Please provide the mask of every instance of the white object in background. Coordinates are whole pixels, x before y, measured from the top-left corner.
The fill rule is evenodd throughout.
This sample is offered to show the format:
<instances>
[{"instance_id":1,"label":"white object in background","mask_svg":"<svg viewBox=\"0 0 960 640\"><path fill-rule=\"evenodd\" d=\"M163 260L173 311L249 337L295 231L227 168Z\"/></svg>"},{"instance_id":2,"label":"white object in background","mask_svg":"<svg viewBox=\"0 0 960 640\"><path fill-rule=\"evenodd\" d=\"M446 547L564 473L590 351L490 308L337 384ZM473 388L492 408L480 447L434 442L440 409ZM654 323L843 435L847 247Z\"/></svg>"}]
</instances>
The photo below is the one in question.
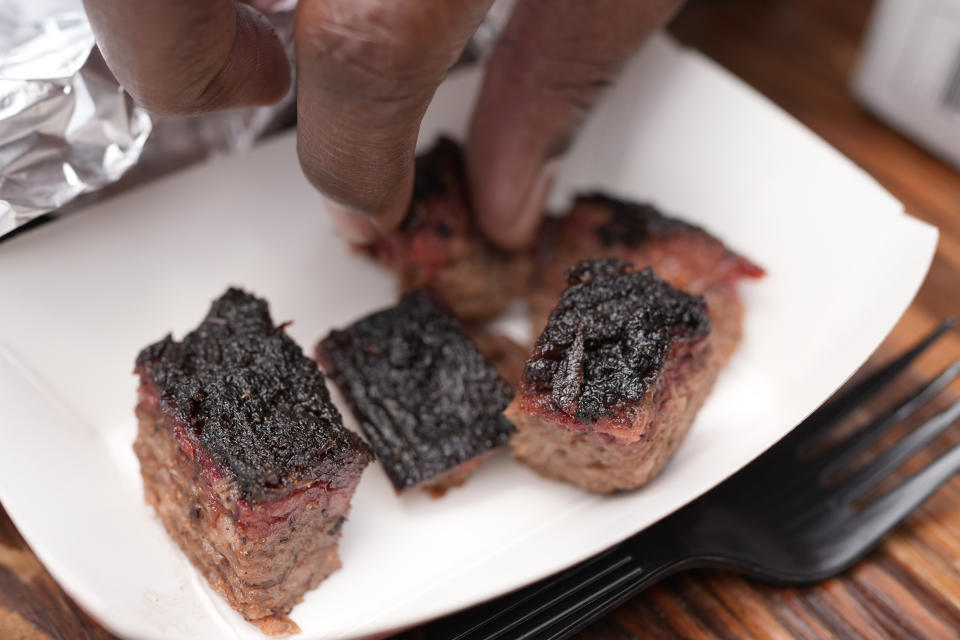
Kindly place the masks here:
<instances>
[{"instance_id":1,"label":"white object in background","mask_svg":"<svg viewBox=\"0 0 960 640\"><path fill-rule=\"evenodd\" d=\"M960 167L960 0L882 0L876 5L865 42L863 54L853 79L853 91L867 107L956 166Z\"/></svg>"},{"instance_id":2,"label":"white object in background","mask_svg":"<svg viewBox=\"0 0 960 640\"><path fill-rule=\"evenodd\" d=\"M502 454L440 501L420 493L399 499L376 463L362 477L340 547L343 568L306 596L290 615L304 631L296 640L339 640L383 634L489 598L568 566L644 528L706 491L764 451L813 410L865 360L894 325L923 281L936 245L937 230L904 214L903 207L863 171L716 64L659 36L647 45L589 120L558 174L558 194L597 188L634 199L648 199L709 229L769 270L766 279L743 286L746 308L744 339L675 458L660 477L642 490L600 497L542 478ZM336 238L319 196L299 171L293 134L142 187L0 244L0 501L27 541L60 584L88 611L118 635L149 640L256 640L264 637L210 591L144 503L138 465L130 446L136 431L133 361L140 348L171 330L180 337L201 319L211 299L234 283L268 298L276 321L295 320L288 333L308 350L330 330L395 301L393 278ZM428 145L443 131L462 138L482 73L476 68L449 75L424 118L421 144Z\"/></svg>"}]
</instances>

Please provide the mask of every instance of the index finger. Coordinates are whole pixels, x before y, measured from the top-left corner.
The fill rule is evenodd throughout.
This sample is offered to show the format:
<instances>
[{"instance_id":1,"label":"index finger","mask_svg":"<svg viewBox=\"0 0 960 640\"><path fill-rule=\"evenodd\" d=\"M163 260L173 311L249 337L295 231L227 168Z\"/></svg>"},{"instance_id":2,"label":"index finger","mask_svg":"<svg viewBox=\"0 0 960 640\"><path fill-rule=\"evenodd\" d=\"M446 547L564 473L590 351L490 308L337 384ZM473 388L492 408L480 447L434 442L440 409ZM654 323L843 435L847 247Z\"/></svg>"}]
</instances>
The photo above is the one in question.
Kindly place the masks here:
<instances>
[{"instance_id":1,"label":"index finger","mask_svg":"<svg viewBox=\"0 0 960 640\"><path fill-rule=\"evenodd\" d=\"M295 34L297 57L298 149L302 167L310 181L336 203L366 215L385 231L398 224L408 206L413 184L414 152L421 121L434 92L449 68L455 63L493 0L418 0L411 2L392 0L301 0L297 12Z\"/></svg>"}]
</instances>

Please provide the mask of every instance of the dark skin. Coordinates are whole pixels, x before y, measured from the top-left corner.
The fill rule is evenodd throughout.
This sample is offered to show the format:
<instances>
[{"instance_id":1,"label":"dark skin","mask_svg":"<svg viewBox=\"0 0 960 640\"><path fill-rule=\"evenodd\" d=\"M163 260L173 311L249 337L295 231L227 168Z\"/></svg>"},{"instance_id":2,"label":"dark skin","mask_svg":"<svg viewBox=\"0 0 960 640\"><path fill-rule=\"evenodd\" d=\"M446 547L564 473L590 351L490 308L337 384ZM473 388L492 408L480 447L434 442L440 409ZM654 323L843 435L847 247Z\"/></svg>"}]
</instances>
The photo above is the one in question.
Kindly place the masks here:
<instances>
[{"instance_id":1,"label":"dark skin","mask_svg":"<svg viewBox=\"0 0 960 640\"><path fill-rule=\"evenodd\" d=\"M295 24L299 159L307 178L328 197L329 211L349 240L363 242L395 227L404 215L413 185L414 149L421 121L438 85L459 56L494 0L300 0ZM507 249L524 245L535 231L552 179L552 161L568 144L587 113L643 39L673 13L683 0L519 0L503 35L490 58L467 141L467 170L480 225L490 238ZM267 22L252 6L231 0L83 0L109 67L135 99L156 113L182 115L276 102L288 91L290 79L284 50Z\"/></svg>"}]
</instances>

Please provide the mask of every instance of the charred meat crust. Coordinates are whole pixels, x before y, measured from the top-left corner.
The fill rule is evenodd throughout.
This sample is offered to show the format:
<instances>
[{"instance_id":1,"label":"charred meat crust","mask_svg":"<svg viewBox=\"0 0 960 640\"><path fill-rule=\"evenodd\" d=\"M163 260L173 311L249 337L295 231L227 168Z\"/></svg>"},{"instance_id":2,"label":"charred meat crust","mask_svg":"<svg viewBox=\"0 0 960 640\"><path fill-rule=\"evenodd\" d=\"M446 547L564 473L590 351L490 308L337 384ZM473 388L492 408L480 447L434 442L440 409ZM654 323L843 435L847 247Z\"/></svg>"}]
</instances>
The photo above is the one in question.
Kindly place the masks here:
<instances>
[{"instance_id":1,"label":"charred meat crust","mask_svg":"<svg viewBox=\"0 0 960 640\"><path fill-rule=\"evenodd\" d=\"M595 192L578 196L577 203L592 203L606 208L610 213L609 218L595 227L597 238L604 246L611 247L616 245L635 246L656 237L664 237L674 233L689 232L704 232L700 228L679 219L664 215L660 210L648 203L637 203L614 198L605 194Z\"/></svg>"},{"instance_id":2,"label":"charred meat crust","mask_svg":"<svg viewBox=\"0 0 960 640\"><path fill-rule=\"evenodd\" d=\"M607 218L599 223L593 230L597 240L606 248L632 261L645 245L650 247L650 265L640 264L635 266L650 266L663 272L662 277L674 285L694 293L701 294L711 287L720 283L732 284L743 278L761 278L765 273L763 269L748 259L731 250L703 228L664 214L651 204L625 201L601 194L594 193L578 197L577 204L599 205L609 212Z\"/></svg>"},{"instance_id":3,"label":"charred meat crust","mask_svg":"<svg viewBox=\"0 0 960 640\"><path fill-rule=\"evenodd\" d=\"M652 204L628 201L595 192L578 196L565 219L574 234L592 231L594 241L606 250L651 248L668 240L684 240L697 243L701 251L690 253L667 249L665 253L673 254L673 258L685 263L693 271L697 266L708 267L696 275L712 284L720 281L745 277L761 277L764 273L763 269L728 248L703 228L665 214ZM589 251L590 241L580 241L585 250ZM612 256L598 255L589 257L595 258ZM666 257L654 254L653 258ZM649 265L636 264L640 267Z\"/></svg>"},{"instance_id":4,"label":"charred meat crust","mask_svg":"<svg viewBox=\"0 0 960 640\"><path fill-rule=\"evenodd\" d=\"M464 211L470 211L470 199L466 189L465 170L463 151L458 143L442 135L430 150L418 156L416 160L414 184L411 205L401 227L405 231L414 231L434 221L424 219L424 211L415 205L433 197L449 197L463 204ZM438 235L445 236L452 235L453 229L442 226L442 220L438 220L435 230Z\"/></svg>"},{"instance_id":5,"label":"charred meat crust","mask_svg":"<svg viewBox=\"0 0 960 640\"><path fill-rule=\"evenodd\" d=\"M661 471L679 447L729 355L739 339L741 307L732 285L721 283L705 291L703 297L679 291L657 277L650 269L630 273L628 263L615 259L584 262L568 272L569 283L527 363L518 394L505 413L518 428L510 444L517 458L545 477L565 480L590 491L602 493L636 488L648 482Z\"/></svg>"},{"instance_id":6,"label":"charred meat crust","mask_svg":"<svg viewBox=\"0 0 960 640\"><path fill-rule=\"evenodd\" d=\"M396 274L401 293L427 287L463 321L481 321L493 317L524 292L532 271L532 258L527 252L506 252L490 242L477 226L466 183L463 155L460 146L448 138L441 138L431 149L417 158L413 195L406 217L397 230L359 249L377 260Z\"/></svg>"},{"instance_id":7,"label":"charred meat crust","mask_svg":"<svg viewBox=\"0 0 960 640\"><path fill-rule=\"evenodd\" d=\"M650 268L630 273L630 263L615 259L582 262L568 272L568 286L550 317L525 368L522 390L550 394L550 407L580 421L592 421L605 416L615 416L627 404L640 402L648 388L661 372L668 349L678 341L702 339L711 330L704 299L676 289L657 277Z\"/></svg>"},{"instance_id":8,"label":"charred meat crust","mask_svg":"<svg viewBox=\"0 0 960 640\"><path fill-rule=\"evenodd\" d=\"M189 440L195 441L222 474L234 481L242 497L251 502L268 501L317 483L336 485L345 468L366 466L373 458L370 449L359 437L342 426L342 418L330 400L322 372L271 319L266 302L233 287L215 301L203 323L177 343L169 336L143 350L137 358L137 372L156 387L162 410L184 423Z\"/></svg>"},{"instance_id":9,"label":"charred meat crust","mask_svg":"<svg viewBox=\"0 0 960 640\"><path fill-rule=\"evenodd\" d=\"M345 329L332 331L317 347L317 359L341 389L397 492L436 482L439 477L457 477L449 472L508 442L514 427L501 415L514 393L469 340L460 325L425 289L406 295L397 305L361 319Z\"/></svg>"}]
</instances>

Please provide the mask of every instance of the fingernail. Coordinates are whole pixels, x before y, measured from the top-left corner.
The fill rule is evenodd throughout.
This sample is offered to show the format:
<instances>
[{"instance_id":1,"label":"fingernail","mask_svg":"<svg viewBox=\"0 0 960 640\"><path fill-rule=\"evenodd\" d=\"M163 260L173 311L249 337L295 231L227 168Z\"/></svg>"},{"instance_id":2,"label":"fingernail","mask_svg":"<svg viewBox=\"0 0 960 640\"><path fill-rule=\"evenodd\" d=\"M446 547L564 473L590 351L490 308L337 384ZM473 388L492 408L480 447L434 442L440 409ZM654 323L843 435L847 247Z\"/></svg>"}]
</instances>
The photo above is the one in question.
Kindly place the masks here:
<instances>
[{"instance_id":1,"label":"fingernail","mask_svg":"<svg viewBox=\"0 0 960 640\"><path fill-rule=\"evenodd\" d=\"M531 186L524 202L510 222L509 234L521 244L529 240L538 226L543 215L547 199L559 168L559 161L555 159L547 162L542 166Z\"/></svg>"},{"instance_id":2,"label":"fingernail","mask_svg":"<svg viewBox=\"0 0 960 640\"><path fill-rule=\"evenodd\" d=\"M379 234L371 219L364 214L325 198L326 207L340 234L349 242L356 244L366 244L376 239Z\"/></svg>"}]
</instances>

